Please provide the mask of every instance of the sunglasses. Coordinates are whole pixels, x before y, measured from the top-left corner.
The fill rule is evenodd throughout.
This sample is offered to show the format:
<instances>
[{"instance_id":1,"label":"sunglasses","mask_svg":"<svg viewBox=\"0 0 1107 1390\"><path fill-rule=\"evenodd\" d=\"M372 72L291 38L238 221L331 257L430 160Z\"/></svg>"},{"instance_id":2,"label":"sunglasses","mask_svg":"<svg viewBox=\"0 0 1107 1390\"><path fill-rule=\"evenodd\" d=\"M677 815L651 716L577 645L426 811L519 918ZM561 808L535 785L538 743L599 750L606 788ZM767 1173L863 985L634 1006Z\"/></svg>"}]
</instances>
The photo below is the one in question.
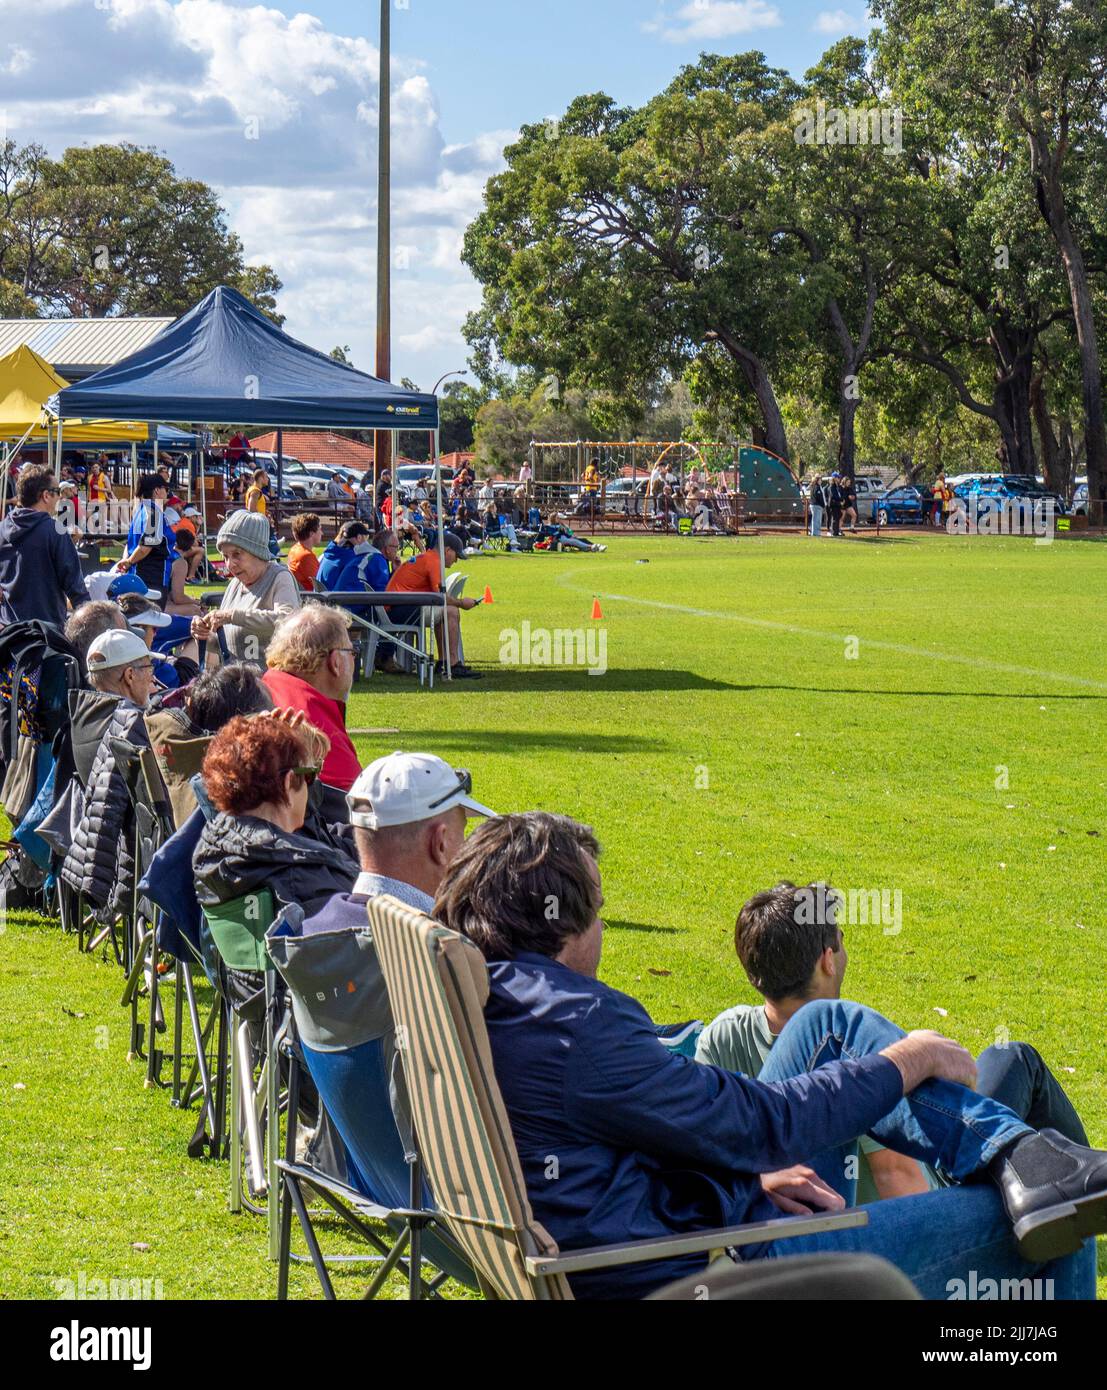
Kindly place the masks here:
<instances>
[{"instance_id":1,"label":"sunglasses","mask_svg":"<svg viewBox=\"0 0 1107 1390\"><path fill-rule=\"evenodd\" d=\"M453 769L458 779L457 786L453 788L443 796L428 804L428 809L433 810L455 797L459 792L469 796L472 792L472 779L471 772L467 769Z\"/></svg>"},{"instance_id":2,"label":"sunglasses","mask_svg":"<svg viewBox=\"0 0 1107 1390\"><path fill-rule=\"evenodd\" d=\"M311 786L315 782L321 771L321 765L293 766L286 770L303 778L307 786Z\"/></svg>"}]
</instances>

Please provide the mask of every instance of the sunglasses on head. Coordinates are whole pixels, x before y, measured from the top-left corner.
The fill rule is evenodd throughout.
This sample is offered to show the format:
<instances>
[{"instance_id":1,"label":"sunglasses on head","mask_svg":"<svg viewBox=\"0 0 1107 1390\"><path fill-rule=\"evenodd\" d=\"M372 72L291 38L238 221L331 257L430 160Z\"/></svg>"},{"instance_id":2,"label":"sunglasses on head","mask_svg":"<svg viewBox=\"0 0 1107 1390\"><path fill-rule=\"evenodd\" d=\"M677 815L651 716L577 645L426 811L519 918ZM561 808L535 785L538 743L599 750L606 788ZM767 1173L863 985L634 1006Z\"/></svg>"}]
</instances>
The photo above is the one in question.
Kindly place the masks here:
<instances>
[{"instance_id":1,"label":"sunglasses on head","mask_svg":"<svg viewBox=\"0 0 1107 1390\"><path fill-rule=\"evenodd\" d=\"M433 810L440 806L457 795L459 792L469 796L472 792L472 779L471 772L467 769L452 769L458 779L458 784L443 796L428 804L428 809Z\"/></svg>"}]
</instances>

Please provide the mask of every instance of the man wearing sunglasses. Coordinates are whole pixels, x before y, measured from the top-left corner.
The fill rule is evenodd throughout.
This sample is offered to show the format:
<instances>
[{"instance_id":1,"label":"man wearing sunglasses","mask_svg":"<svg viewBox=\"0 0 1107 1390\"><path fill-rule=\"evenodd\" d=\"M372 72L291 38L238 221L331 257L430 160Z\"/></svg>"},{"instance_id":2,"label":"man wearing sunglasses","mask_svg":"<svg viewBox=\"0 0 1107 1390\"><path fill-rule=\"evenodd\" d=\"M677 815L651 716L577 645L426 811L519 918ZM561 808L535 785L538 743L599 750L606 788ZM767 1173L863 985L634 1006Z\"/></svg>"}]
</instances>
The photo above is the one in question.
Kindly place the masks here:
<instances>
[{"instance_id":1,"label":"man wearing sunglasses","mask_svg":"<svg viewBox=\"0 0 1107 1390\"><path fill-rule=\"evenodd\" d=\"M133 809L123 776L117 765L116 748L121 741L140 747L149 743L143 715L154 684L153 659L143 638L131 629L109 629L90 643L86 659L92 688L116 702L101 736L84 791L81 815L61 869L63 880L98 910L110 904L121 906L132 880Z\"/></svg>"},{"instance_id":2,"label":"man wearing sunglasses","mask_svg":"<svg viewBox=\"0 0 1107 1390\"><path fill-rule=\"evenodd\" d=\"M35 619L63 628L67 617L67 602L73 610L88 600L73 539L55 514L61 495L56 477L45 467L27 467L19 475L15 505L0 525L0 621L5 624Z\"/></svg>"},{"instance_id":3,"label":"man wearing sunglasses","mask_svg":"<svg viewBox=\"0 0 1107 1390\"><path fill-rule=\"evenodd\" d=\"M468 770L454 768L433 754L397 752L372 762L356 779L347 797L361 871L351 893L335 895L324 909L304 923L304 935L366 926L365 904L370 897L388 894L428 914L443 876L464 842L467 819L492 816L496 813L472 798L472 779Z\"/></svg>"},{"instance_id":4,"label":"man wearing sunglasses","mask_svg":"<svg viewBox=\"0 0 1107 1390\"><path fill-rule=\"evenodd\" d=\"M331 744L322 766L321 781L344 794L350 790L362 767L346 728L346 705L353 682L357 654L356 637L343 611L311 601L278 623L266 652L268 669L262 680L273 699L274 707L301 711L309 723L327 736ZM332 818L338 820L344 808L340 808Z\"/></svg>"}]
</instances>

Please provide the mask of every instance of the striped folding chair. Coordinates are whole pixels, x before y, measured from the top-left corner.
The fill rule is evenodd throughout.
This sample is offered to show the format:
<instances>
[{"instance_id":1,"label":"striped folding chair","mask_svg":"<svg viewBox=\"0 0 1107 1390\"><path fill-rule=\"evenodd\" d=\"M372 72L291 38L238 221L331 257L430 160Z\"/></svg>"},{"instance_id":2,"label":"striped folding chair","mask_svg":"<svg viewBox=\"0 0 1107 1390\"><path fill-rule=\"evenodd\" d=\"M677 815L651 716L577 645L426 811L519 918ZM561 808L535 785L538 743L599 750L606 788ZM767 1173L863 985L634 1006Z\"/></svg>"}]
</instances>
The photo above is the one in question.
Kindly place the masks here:
<instances>
[{"instance_id":1,"label":"striped folding chair","mask_svg":"<svg viewBox=\"0 0 1107 1390\"><path fill-rule=\"evenodd\" d=\"M509 1121L496 1080L483 1012L489 991L485 962L474 944L387 895L370 899L367 909L395 1023L419 1148L439 1214L478 1274L485 1296L498 1299L570 1300L568 1274L702 1253L706 1264L711 1252L821 1231L867 1225L867 1213L860 1208L833 1215L782 1218L730 1228L560 1252L552 1238L533 1217Z\"/></svg>"}]
</instances>

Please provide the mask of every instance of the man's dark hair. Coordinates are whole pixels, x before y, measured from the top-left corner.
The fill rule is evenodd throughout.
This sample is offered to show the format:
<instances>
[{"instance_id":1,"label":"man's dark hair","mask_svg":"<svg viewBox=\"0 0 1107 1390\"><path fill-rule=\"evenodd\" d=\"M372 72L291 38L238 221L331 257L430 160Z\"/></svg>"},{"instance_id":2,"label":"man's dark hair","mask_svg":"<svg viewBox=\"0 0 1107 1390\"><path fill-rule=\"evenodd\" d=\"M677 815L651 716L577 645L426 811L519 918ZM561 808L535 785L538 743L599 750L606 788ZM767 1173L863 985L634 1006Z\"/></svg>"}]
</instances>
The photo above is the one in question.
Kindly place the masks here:
<instances>
[{"instance_id":1,"label":"man's dark hair","mask_svg":"<svg viewBox=\"0 0 1107 1390\"><path fill-rule=\"evenodd\" d=\"M302 543L321 523L319 515L313 512L297 514L290 523L290 529L295 540Z\"/></svg>"},{"instance_id":2,"label":"man's dark hair","mask_svg":"<svg viewBox=\"0 0 1107 1390\"><path fill-rule=\"evenodd\" d=\"M167 489L166 480L157 473L140 476L136 489L136 497L140 500L152 500L156 489Z\"/></svg>"},{"instance_id":3,"label":"man's dark hair","mask_svg":"<svg viewBox=\"0 0 1107 1390\"><path fill-rule=\"evenodd\" d=\"M556 957L568 939L586 932L596 919L601 901L599 886L590 873L587 860L597 858L601 849L591 829L565 816L541 812L498 816L483 821L467 840L442 881L432 914L436 920L472 939L487 960L512 959L521 951Z\"/></svg>"},{"instance_id":4,"label":"man's dark hair","mask_svg":"<svg viewBox=\"0 0 1107 1390\"><path fill-rule=\"evenodd\" d=\"M252 667L242 663L233 663L201 675L189 686L185 701L185 710L193 725L202 732L215 733L236 716L253 714L272 708L272 700L261 681L259 673Z\"/></svg>"},{"instance_id":5,"label":"man's dark hair","mask_svg":"<svg viewBox=\"0 0 1107 1390\"><path fill-rule=\"evenodd\" d=\"M40 466L32 466L23 468L19 475L17 486L17 503L23 507L34 507L39 503L46 492L58 489L58 482L50 469Z\"/></svg>"},{"instance_id":6,"label":"man's dark hair","mask_svg":"<svg viewBox=\"0 0 1107 1390\"><path fill-rule=\"evenodd\" d=\"M753 987L766 998L773 1001L806 996L818 960L827 948L838 949L840 932L836 919L837 895L825 884L812 884L802 887L786 881L753 896L742 907L735 926L735 944L738 956Z\"/></svg>"},{"instance_id":7,"label":"man's dark hair","mask_svg":"<svg viewBox=\"0 0 1107 1390\"><path fill-rule=\"evenodd\" d=\"M337 539L340 543L361 538L368 537L370 533L368 526L358 521L351 521L343 524L338 534Z\"/></svg>"}]
</instances>

